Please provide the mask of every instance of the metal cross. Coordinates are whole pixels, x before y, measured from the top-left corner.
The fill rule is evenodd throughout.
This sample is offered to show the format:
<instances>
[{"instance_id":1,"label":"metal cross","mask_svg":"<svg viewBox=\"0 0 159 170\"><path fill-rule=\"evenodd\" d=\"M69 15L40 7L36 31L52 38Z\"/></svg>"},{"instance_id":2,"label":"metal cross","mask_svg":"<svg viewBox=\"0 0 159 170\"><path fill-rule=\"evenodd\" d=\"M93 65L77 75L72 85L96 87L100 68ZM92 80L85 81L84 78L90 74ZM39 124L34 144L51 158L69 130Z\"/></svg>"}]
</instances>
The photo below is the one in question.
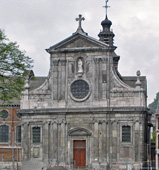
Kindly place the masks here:
<instances>
[{"instance_id":1,"label":"metal cross","mask_svg":"<svg viewBox=\"0 0 159 170\"><path fill-rule=\"evenodd\" d=\"M110 6L107 5L107 4L109 0L106 0L106 5L102 7L105 7L106 9L106 17L107 15L107 10Z\"/></svg>"},{"instance_id":2,"label":"metal cross","mask_svg":"<svg viewBox=\"0 0 159 170\"><path fill-rule=\"evenodd\" d=\"M81 28L82 19L84 21L85 20L84 16L83 18L81 14L79 14L79 18L76 18L76 21L79 21L79 28Z\"/></svg>"}]
</instances>

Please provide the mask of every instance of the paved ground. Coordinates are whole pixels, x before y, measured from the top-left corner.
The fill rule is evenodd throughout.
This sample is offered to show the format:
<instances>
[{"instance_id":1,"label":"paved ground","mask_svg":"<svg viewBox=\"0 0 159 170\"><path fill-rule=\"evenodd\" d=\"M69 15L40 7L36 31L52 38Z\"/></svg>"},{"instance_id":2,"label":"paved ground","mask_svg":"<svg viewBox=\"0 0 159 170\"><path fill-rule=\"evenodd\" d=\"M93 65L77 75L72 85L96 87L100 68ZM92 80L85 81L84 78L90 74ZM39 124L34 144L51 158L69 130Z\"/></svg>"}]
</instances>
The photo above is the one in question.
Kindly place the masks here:
<instances>
[{"instance_id":1,"label":"paved ground","mask_svg":"<svg viewBox=\"0 0 159 170\"><path fill-rule=\"evenodd\" d=\"M63 167L57 167L59 168L55 167L49 167L51 168L47 168L47 170L69 170Z\"/></svg>"}]
</instances>

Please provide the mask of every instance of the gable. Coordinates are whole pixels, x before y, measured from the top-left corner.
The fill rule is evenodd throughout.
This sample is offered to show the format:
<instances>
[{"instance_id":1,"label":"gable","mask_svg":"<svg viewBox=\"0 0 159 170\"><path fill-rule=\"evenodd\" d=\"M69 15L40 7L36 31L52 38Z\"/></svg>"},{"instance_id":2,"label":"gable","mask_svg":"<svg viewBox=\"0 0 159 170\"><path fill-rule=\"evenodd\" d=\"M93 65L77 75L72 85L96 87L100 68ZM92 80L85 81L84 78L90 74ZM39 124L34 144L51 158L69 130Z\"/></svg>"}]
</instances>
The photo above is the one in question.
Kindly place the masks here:
<instances>
[{"instance_id":1,"label":"gable","mask_svg":"<svg viewBox=\"0 0 159 170\"><path fill-rule=\"evenodd\" d=\"M76 49L80 48L78 49L85 48L108 48L108 45L87 35L82 34L78 33L77 33L75 34L74 34L66 39L53 46L52 46L48 49L47 50L46 48L47 52L51 52L56 50L65 49Z\"/></svg>"},{"instance_id":2,"label":"gable","mask_svg":"<svg viewBox=\"0 0 159 170\"><path fill-rule=\"evenodd\" d=\"M78 48L85 47L83 48L90 47L102 47L100 45L94 42L90 41L91 40L78 36L80 37L76 37L70 41L65 44L59 47L62 48Z\"/></svg>"}]
</instances>

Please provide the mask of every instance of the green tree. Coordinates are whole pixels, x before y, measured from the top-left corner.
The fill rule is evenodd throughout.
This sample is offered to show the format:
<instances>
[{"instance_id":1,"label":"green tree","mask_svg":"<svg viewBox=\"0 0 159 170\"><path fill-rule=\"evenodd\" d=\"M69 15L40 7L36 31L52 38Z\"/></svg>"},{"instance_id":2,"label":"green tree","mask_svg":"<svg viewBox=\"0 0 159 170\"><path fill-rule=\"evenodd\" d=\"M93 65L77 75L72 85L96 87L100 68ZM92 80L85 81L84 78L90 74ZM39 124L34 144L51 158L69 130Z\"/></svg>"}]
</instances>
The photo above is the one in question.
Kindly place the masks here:
<instances>
[{"instance_id":1,"label":"green tree","mask_svg":"<svg viewBox=\"0 0 159 170\"><path fill-rule=\"evenodd\" d=\"M152 110L154 114L156 111L159 99L159 91L156 95L156 97L152 103L150 104L149 105L150 110L151 108L151 112Z\"/></svg>"},{"instance_id":2,"label":"green tree","mask_svg":"<svg viewBox=\"0 0 159 170\"><path fill-rule=\"evenodd\" d=\"M152 137L151 142L155 143L156 141L156 132L155 129L152 133Z\"/></svg>"},{"instance_id":3,"label":"green tree","mask_svg":"<svg viewBox=\"0 0 159 170\"><path fill-rule=\"evenodd\" d=\"M25 55L25 52L20 50L19 47L16 42L11 42L6 36L3 30L0 29L0 100L3 102L12 102L10 101L14 98L19 98L19 94L22 92L24 84L25 76L26 78L28 71L26 70L30 70L32 67L33 60L29 57Z\"/></svg>"}]
</instances>

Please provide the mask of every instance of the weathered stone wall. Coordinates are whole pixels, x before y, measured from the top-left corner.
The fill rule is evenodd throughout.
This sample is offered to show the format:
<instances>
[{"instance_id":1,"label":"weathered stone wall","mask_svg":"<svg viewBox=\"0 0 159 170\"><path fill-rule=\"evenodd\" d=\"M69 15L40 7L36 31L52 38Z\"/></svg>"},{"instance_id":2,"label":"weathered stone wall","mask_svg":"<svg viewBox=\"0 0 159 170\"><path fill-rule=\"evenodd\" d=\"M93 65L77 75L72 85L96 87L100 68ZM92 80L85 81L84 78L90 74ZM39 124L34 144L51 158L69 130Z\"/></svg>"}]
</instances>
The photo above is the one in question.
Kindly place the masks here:
<instances>
[{"instance_id":1,"label":"weathered stone wall","mask_svg":"<svg viewBox=\"0 0 159 170\"><path fill-rule=\"evenodd\" d=\"M106 166L110 162L112 166L116 166L124 164L127 160L132 163L143 161L144 148L143 144L144 138L144 123L145 115L140 112L136 112L132 113L116 113L110 112L110 114L106 113L80 113L64 114L64 113L60 115L54 114L49 115L45 112L45 116L39 115L37 111L35 118L34 115L24 117L25 122L23 132L27 140L23 140L23 145L26 143L25 147L23 147L24 157L26 159L39 159L45 162L56 162L58 157L59 162L62 164L71 164L73 160L73 140L86 140L86 166L94 166L99 168L101 166ZM32 144L32 138L30 135L32 132L32 127L36 126L36 125L40 126L42 130L42 136L41 143L37 144ZM132 134L131 135L131 142L127 143L123 143L121 134L123 125L130 125ZM73 132L69 132L74 129L77 129ZM84 132L83 129L85 129L89 132ZM30 118L34 116L34 120ZM39 157L38 155L36 152L39 152Z\"/></svg>"}]
</instances>

